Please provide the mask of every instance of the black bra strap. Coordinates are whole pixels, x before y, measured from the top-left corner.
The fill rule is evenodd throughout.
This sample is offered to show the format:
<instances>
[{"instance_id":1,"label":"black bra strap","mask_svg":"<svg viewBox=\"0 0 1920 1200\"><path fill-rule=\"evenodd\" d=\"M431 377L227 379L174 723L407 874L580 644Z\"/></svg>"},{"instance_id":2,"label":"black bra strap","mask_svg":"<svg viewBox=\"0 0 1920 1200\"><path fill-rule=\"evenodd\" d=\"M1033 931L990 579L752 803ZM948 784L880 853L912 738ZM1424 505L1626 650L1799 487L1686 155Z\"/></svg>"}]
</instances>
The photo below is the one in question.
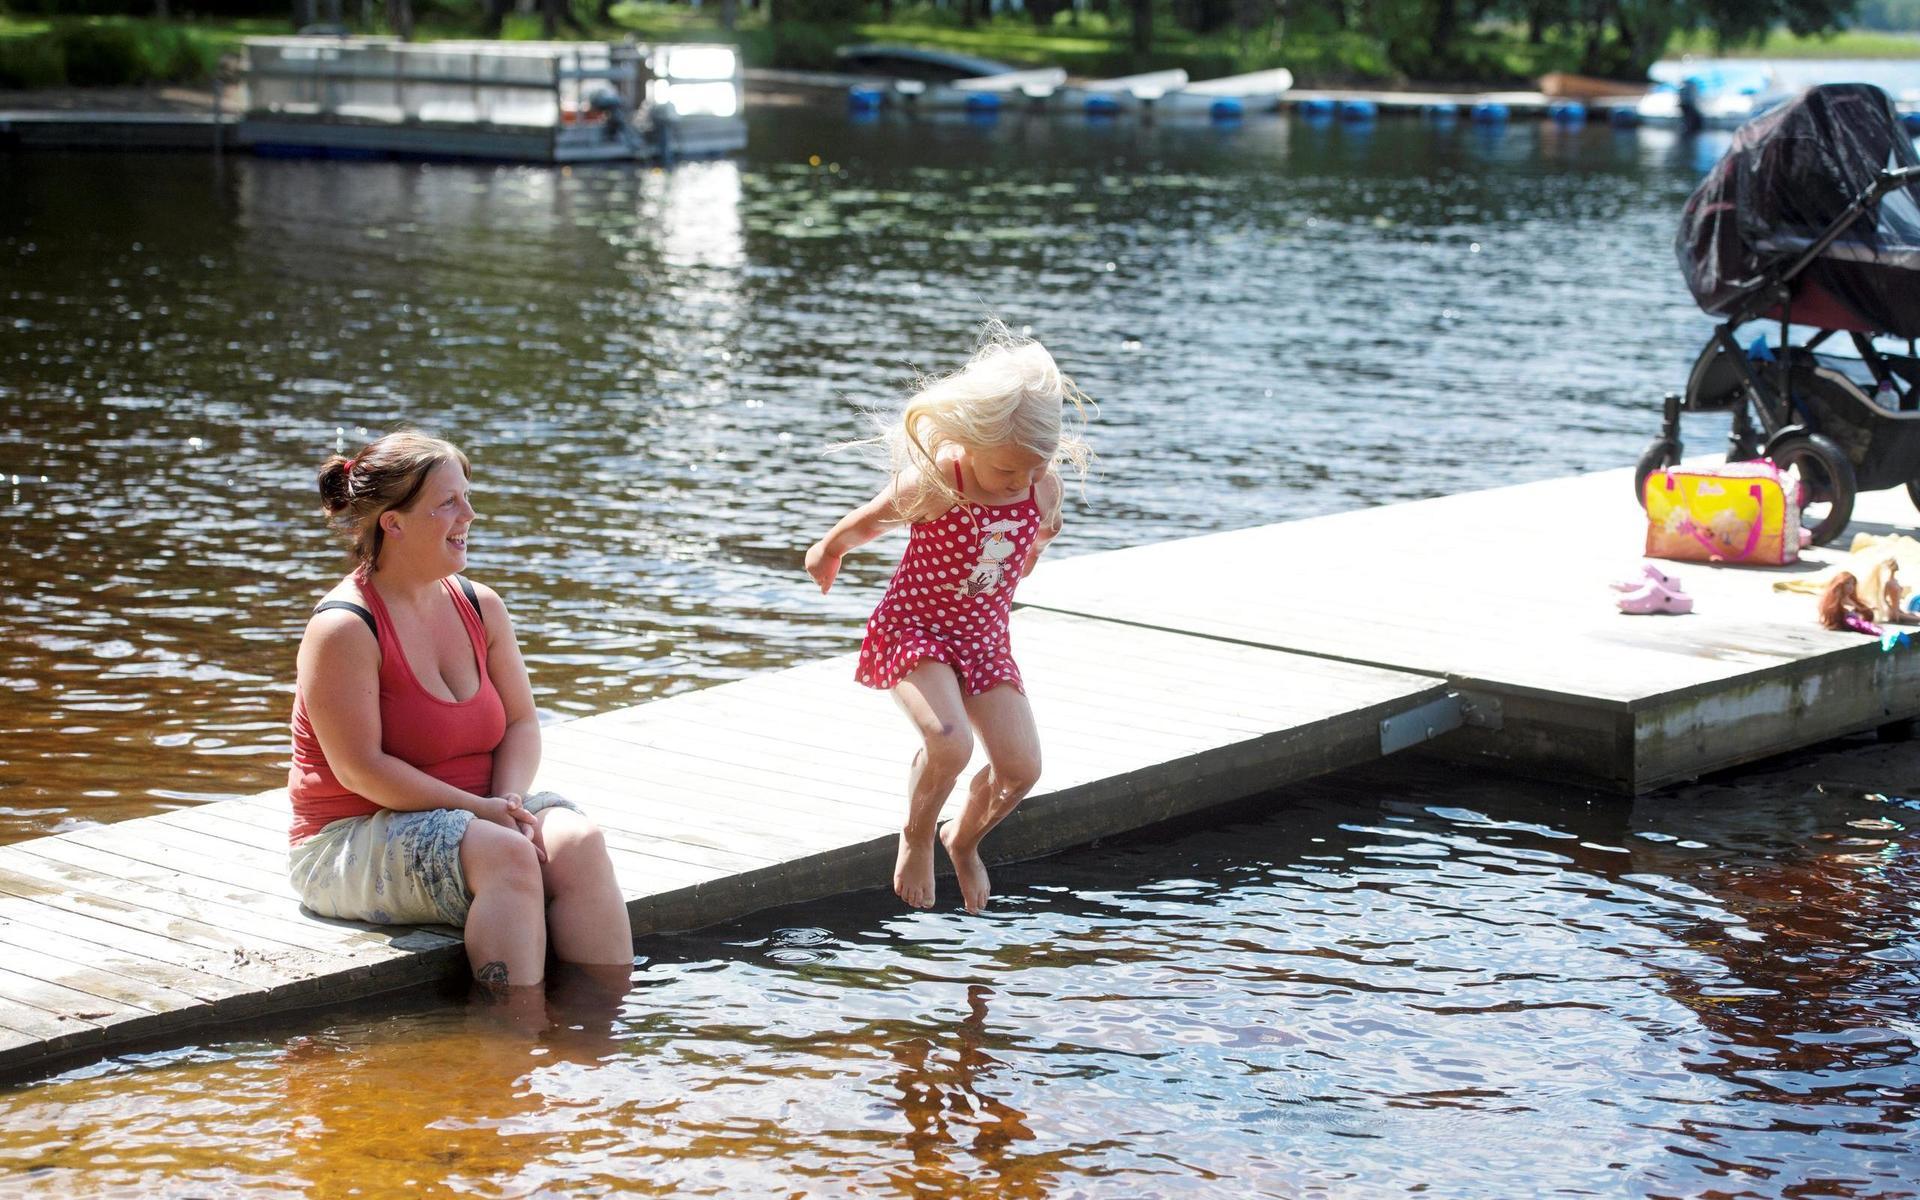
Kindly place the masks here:
<instances>
[{"instance_id":1,"label":"black bra strap","mask_svg":"<svg viewBox=\"0 0 1920 1200\"><path fill-rule=\"evenodd\" d=\"M475 588L465 577L456 575L455 577L476 615L481 617L484 627L484 616L482 612Z\"/></svg>"},{"instance_id":2,"label":"black bra strap","mask_svg":"<svg viewBox=\"0 0 1920 1200\"><path fill-rule=\"evenodd\" d=\"M370 611L359 605L348 601L330 600L317 605L313 611L316 613L332 609L350 611L358 615L377 639L378 629L374 618Z\"/></svg>"}]
</instances>

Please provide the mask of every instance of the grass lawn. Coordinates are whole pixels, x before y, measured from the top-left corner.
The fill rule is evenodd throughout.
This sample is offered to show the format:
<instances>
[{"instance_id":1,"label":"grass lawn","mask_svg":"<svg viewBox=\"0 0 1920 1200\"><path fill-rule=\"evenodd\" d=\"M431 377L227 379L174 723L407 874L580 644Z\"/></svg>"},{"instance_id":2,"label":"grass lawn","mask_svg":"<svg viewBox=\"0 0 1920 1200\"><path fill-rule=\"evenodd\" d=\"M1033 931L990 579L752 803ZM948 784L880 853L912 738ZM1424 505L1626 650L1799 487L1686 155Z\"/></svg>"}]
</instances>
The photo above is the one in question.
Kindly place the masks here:
<instances>
[{"instance_id":1,"label":"grass lawn","mask_svg":"<svg viewBox=\"0 0 1920 1200\"><path fill-rule=\"evenodd\" d=\"M1798 37L1784 30L1777 30L1761 43L1723 49L1715 45L1711 37L1697 33L1679 35L1668 47L1668 55L1690 54L1715 57L1799 59L1920 59L1920 34L1907 35L1869 31L1850 30L1826 37Z\"/></svg>"}]
</instances>

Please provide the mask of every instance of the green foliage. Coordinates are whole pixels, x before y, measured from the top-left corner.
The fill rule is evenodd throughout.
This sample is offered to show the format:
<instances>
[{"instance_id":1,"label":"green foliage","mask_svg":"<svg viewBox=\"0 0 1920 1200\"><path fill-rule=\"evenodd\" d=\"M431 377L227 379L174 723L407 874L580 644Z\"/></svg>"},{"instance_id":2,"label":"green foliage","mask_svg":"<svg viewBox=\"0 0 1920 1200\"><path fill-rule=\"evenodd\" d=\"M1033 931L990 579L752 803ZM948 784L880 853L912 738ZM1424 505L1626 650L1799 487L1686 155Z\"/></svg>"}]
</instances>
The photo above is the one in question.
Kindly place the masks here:
<instances>
[{"instance_id":1,"label":"green foliage","mask_svg":"<svg viewBox=\"0 0 1920 1200\"><path fill-rule=\"evenodd\" d=\"M21 88L72 86L131 86L167 82L201 82L210 77L231 38L184 25L129 19L60 18L41 29L0 36L0 87Z\"/></svg>"},{"instance_id":2,"label":"green foliage","mask_svg":"<svg viewBox=\"0 0 1920 1200\"><path fill-rule=\"evenodd\" d=\"M865 17L867 6L865 0L778 0L782 17L781 24L792 22L820 26L851 26Z\"/></svg>"},{"instance_id":3,"label":"green foliage","mask_svg":"<svg viewBox=\"0 0 1920 1200\"><path fill-rule=\"evenodd\" d=\"M863 39L850 26L810 24L798 21L783 21L768 31L768 35L762 44L746 47L749 63L764 53L767 65L799 70L819 70L830 71L840 69L834 52L839 46Z\"/></svg>"},{"instance_id":4,"label":"green foliage","mask_svg":"<svg viewBox=\"0 0 1920 1200\"><path fill-rule=\"evenodd\" d=\"M0 36L0 88L42 88L59 86L65 82L65 60L59 44L51 38L43 36Z\"/></svg>"},{"instance_id":5,"label":"green foliage","mask_svg":"<svg viewBox=\"0 0 1920 1200\"><path fill-rule=\"evenodd\" d=\"M125 24L62 20L55 23L51 34L60 44L65 61L66 81L70 86L89 87L118 86L146 83L153 77L141 36Z\"/></svg>"}]
</instances>

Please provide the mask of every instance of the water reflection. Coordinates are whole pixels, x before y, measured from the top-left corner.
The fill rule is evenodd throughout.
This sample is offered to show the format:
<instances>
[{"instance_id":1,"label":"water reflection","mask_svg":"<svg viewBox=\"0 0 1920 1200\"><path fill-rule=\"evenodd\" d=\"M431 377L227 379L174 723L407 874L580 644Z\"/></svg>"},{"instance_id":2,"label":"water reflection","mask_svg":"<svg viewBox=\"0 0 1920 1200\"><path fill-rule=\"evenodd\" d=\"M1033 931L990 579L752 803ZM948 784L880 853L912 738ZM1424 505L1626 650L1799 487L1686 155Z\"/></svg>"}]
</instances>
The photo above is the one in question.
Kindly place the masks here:
<instances>
[{"instance_id":1,"label":"water reflection","mask_svg":"<svg viewBox=\"0 0 1920 1200\"><path fill-rule=\"evenodd\" d=\"M1166 831L1003 871L1006 907L994 921L903 911L879 895L804 906L686 937L654 939L618 1014L503 1031L492 1014L454 1007L339 1020L290 1036L124 1060L0 1095L0 1163L71 1192L178 1180L334 1195L349 1180L428 1192L498 1195L626 1189L662 1194L1223 1196L1360 1193L1697 1195L1742 1185L1769 1194L1897 1195L1918 1173L1915 1055L1914 801L1859 789L1857 778L1920 779L1920 752L1856 743L1626 807L1452 769L1384 768L1347 774L1248 804L1233 823Z\"/></svg>"}]
</instances>

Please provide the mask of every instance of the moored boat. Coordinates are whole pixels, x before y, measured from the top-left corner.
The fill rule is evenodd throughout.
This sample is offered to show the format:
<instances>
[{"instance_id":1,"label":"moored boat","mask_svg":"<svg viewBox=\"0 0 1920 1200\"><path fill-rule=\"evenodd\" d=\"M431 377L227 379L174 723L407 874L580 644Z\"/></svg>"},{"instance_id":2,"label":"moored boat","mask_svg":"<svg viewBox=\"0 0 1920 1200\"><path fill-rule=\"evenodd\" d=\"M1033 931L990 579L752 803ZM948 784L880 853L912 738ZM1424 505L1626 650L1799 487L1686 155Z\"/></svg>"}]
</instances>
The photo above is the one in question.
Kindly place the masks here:
<instances>
[{"instance_id":1,"label":"moored boat","mask_svg":"<svg viewBox=\"0 0 1920 1200\"><path fill-rule=\"evenodd\" d=\"M1277 109L1281 95L1293 86L1293 73L1283 67L1192 83L1166 95L1156 102L1155 107L1159 112L1211 115L1217 117L1230 117L1245 112L1265 112Z\"/></svg>"},{"instance_id":2,"label":"moored boat","mask_svg":"<svg viewBox=\"0 0 1920 1200\"><path fill-rule=\"evenodd\" d=\"M900 79L893 82L888 98L912 109L959 109L972 112L988 112L1044 104L1066 80L1066 72L1059 68L1039 68L957 80L947 83L928 83L923 81Z\"/></svg>"},{"instance_id":3,"label":"moored boat","mask_svg":"<svg viewBox=\"0 0 1920 1200\"><path fill-rule=\"evenodd\" d=\"M1053 102L1064 111L1083 111L1091 115L1105 115L1153 106L1169 94L1184 88L1188 82L1187 71L1180 69L1170 69L1062 86L1054 93Z\"/></svg>"},{"instance_id":4,"label":"moored boat","mask_svg":"<svg viewBox=\"0 0 1920 1200\"><path fill-rule=\"evenodd\" d=\"M263 154L387 156L566 163L724 153L745 146L740 65L733 47L717 45L638 46L624 43L455 41L413 44L386 37L298 37L247 38L243 44L241 144Z\"/></svg>"},{"instance_id":5,"label":"moored boat","mask_svg":"<svg viewBox=\"0 0 1920 1200\"><path fill-rule=\"evenodd\" d=\"M1793 96L1794 92L1781 86L1771 71L1761 67L1696 67L1689 64L1678 70L1655 67L1655 86L1633 106L1639 124L1710 129L1733 129Z\"/></svg>"}]
</instances>

